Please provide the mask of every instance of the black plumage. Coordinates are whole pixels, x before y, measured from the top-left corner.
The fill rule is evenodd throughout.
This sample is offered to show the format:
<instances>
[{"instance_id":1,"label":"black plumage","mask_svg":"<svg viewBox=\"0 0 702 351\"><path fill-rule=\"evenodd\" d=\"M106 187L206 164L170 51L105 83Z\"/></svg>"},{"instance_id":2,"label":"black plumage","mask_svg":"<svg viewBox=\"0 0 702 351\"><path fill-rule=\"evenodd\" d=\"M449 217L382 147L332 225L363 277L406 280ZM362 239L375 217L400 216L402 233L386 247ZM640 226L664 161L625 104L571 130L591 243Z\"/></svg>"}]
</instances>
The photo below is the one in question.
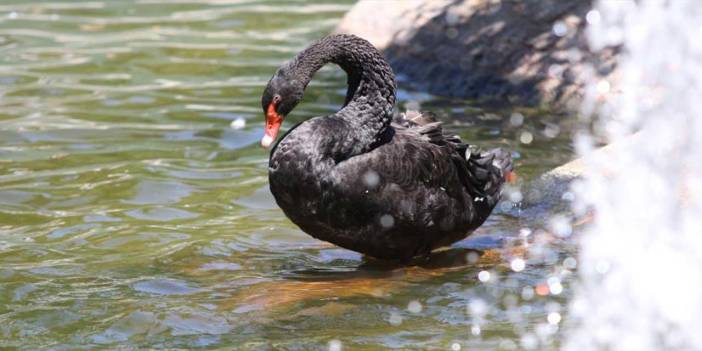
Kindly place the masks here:
<instances>
[{"instance_id":1,"label":"black plumage","mask_svg":"<svg viewBox=\"0 0 702 351\"><path fill-rule=\"evenodd\" d=\"M456 136L444 136L440 123L429 113L408 113L393 119L396 85L392 70L380 53L367 41L352 35L331 35L316 42L279 68L266 87L262 100L263 109L272 120L287 115L299 102L305 88L316 71L327 63L335 63L347 72L349 87L344 107L332 115L308 119L288 131L271 152L269 166L270 189L280 207L291 220L313 237L378 258L406 260L462 239L484 222L498 201L505 176L512 168L510 153L497 149L485 152L473 151ZM270 135L275 140L277 129Z\"/></svg>"}]
</instances>

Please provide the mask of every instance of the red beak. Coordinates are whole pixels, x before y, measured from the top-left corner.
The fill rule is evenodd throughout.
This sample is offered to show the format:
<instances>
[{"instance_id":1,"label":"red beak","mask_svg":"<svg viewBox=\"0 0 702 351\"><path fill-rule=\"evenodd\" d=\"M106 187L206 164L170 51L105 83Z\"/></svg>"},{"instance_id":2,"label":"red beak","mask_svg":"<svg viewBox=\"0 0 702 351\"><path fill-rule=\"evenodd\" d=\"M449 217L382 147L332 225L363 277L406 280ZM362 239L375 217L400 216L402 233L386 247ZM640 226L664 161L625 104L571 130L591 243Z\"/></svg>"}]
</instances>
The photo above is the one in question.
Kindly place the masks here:
<instances>
[{"instance_id":1,"label":"red beak","mask_svg":"<svg viewBox=\"0 0 702 351\"><path fill-rule=\"evenodd\" d=\"M273 102L269 104L266 113L266 123L265 132L261 142L262 147L269 148L273 143L276 139L278 133L284 117L277 113L275 109L277 103Z\"/></svg>"},{"instance_id":2,"label":"red beak","mask_svg":"<svg viewBox=\"0 0 702 351\"><path fill-rule=\"evenodd\" d=\"M517 182L517 177L518 179L516 172L512 171L508 171L505 175L505 179L507 183L513 184Z\"/></svg>"}]
</instances>

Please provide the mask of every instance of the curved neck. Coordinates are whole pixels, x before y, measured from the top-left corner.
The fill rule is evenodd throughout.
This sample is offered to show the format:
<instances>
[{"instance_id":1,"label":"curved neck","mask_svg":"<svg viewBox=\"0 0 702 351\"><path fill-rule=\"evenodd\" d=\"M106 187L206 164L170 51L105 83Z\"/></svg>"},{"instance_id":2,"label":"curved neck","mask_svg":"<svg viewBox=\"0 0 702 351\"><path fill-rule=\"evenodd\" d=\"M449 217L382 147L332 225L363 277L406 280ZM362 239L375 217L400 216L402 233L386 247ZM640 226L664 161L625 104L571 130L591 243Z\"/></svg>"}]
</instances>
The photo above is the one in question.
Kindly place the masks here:
<instances>
[{"instance_id":1,"label":"curved neck","mask_svg":"<svg viewBox=\"0 0 702 351\"><path fill-rule=\"evenodd\" d=\"M348 89L344 106L341 110L328 117L343 121L346 131L334 134L345 138L328 147L335 158L344 158L368 151L382 139L391 122L395 99L396 85L393 71L377 49L364 39L351 35L331 35L320 40L301 52L287 64L287 68L296 73L306 87L316 71L328 63L336 63L348 74Z\"/></svg>"}]
</instances>

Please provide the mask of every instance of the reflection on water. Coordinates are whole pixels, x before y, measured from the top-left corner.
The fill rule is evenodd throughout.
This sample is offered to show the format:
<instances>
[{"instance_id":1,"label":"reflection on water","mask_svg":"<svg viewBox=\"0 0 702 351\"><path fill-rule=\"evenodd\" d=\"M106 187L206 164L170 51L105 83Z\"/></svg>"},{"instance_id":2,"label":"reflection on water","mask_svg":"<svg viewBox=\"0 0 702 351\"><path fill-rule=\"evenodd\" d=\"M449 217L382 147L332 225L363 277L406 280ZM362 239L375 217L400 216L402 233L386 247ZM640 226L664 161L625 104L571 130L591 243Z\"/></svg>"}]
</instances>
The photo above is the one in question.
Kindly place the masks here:
<instances>
[{"instance_id":1,"label":"reflection on water","mask_svg":"<svg viewBox=\"0 0 702 351\"><path fill-rule=\"evenodd\" d=\"M207 347L327 349L333 339L350 348L448 348L455 344L474 349L551 346L555 323L546 317L560 312L572 266L561 264L573 253L569 243L557 244L558 251L539 250L540 244L530 238L535 253L527 258L524 270L512 270L509 261L523 254L511 247L473 263L465 248L488 249L502 238L513 244L525 220L506 212L493 216L478 233L489 238L462 244L414 267L383 266L305 235L285 218L267 191L267 153L257 146L263 128L259 97L263 86L278 65L314 39L329 31L349 5L322 1L192 1L138 0L75 2L7 2L0 4L0 321L0 347L72 349L82 344L98 347ZM520 174L527 179L570 158L569 125L541 111L508 108L482 109L465 102L440 99L410 91L400 91L400 104L436 110L451 129L469 140L488 146L505 146L517 151ZM330 68L319 73L286 128L308 116L330 113L343 101L345 80L341 71ZM547 290L564 279L564 294Z\"/></svg>"}]
</instances>

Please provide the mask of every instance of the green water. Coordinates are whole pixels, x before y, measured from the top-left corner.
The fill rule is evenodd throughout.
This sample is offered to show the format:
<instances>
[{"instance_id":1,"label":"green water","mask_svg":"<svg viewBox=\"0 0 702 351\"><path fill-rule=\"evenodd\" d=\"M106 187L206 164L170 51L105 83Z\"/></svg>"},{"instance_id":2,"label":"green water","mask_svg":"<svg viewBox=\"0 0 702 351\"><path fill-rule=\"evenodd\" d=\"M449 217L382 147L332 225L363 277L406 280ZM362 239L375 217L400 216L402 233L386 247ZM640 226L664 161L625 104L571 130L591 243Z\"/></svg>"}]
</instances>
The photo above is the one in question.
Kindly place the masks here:
<instances>
[{"instance_id":1,"label":"green water","mask_svg":"<svg viewBox=\"0 0 702 351\"><path fill-rule=\"evenodd\" d=\"M522 288L540 283L556 270L567 249L555 253L549 264L530 264L519 274L500 263L442 268L366 268L360 255L309 238L288 221L274 203L267 187L267 152L257 146L263 130L259 93L276 67L311 41L329 32L351 4L320 1L218 1L158 0L65 2L9 1L0 2L0 348L71 350L76 349L196 348L247 349L335 349L340 343L346 350L407 349L450 349L455 342L464 349L520 348L545 335L546 311L563 304L562 296L522 298ZM526 179L570 159L569 127L547 113L509 107L479 108L467 102L441 99L407 89L409 85L401 82L400 105L435 110L451 130L478 144L507 147L517 152L519 172ZM285 127L310 116L333 112L343 100L345 79L340 71L330 67L320 72ZM479 232L489 238L517 235L522 219L497 212ZM488 312L478 319L468 306L482 300ZM514 110L526 115L524 125L509 123ZM494 278L484 284L476 278L481 269L491 272ZM562 129L554 138L554 125Z\"/></svg>"}]
</instances>

